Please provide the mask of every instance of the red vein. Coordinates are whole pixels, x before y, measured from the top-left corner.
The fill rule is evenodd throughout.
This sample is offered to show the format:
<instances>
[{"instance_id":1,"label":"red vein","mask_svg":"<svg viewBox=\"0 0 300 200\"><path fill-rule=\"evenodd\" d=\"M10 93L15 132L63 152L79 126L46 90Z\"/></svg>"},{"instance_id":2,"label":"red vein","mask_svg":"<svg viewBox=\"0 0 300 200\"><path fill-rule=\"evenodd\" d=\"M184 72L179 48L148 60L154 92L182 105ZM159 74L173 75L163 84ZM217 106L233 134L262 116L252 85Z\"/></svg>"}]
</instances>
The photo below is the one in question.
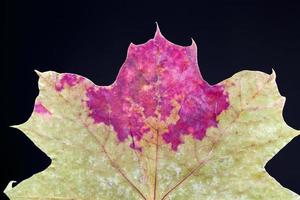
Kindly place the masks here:
<instances>
[{"instance_id":1,"label":"red vein","mask_svg":"<svg viewBox=\"0 0 300 200\"><path fill-rule=\"evenodd\" d=\"M158 143L158 132L156 129L156 143L155 158L155 174L154 185L154 189L153 194L154 192L153 196L154 194L154 200L156 200L156 195L157 191L156 193L158 181L157 178L157 174L158 168L157 170L158 166L158 152L159 148Z\"/></svg>"},{"instance_id":2,"label":"red vein","mask_svg":"<svg viewBox=\"0 0 300 200\"><path fill-rule=\"evenodd\" d=\"M144 200L146 200L146 198L139 189L135 186L133 182L131 181L130 180L126 175L113 160L108 156L108 157L110 160L111 164L123 177L139 194Z\"/></svg>"},{"instance_id":3,"label":"red vein","mask_svg":"<svg viewBox=\"0 0 300 200\"><path fill-rule=\"evenodd\" d=\"M117 163L111 158L104 145L102 145L100 141L98 139L88 128L87 126L86 128L88 132L95 140L101 147L104 153L109 160L112 167L116 169L129 184L130 185L135 189L144 200L146 200L146 198L140 190L135 185L126 175L121 169Z\"/></svg>"},{"instance_id":4,"label":"red vein","mask_svg":"<svg viewBox=\"0 0 300 200\"><path fill-rule=\"evenodd\" d=\"M114 161L109 155L105 148L105 147L98 139L89 129L87 125L82 121L81 121L84 126L88 132L95 140L101 147L104 153L107 157L109 159L111 166L117 170L121 175L135 190L144 200L148 200L146 198L140 190L135 185L126 175L121 169L118 165L118 164L114 162ZM72 103L59 93L58 94L59 98L60 97L68 103L70 104ZM44 79L47 83L51 85L48 80ZM74 121L73 119L72 121Z\"/></svg>"},{"instance_id":5,"label":"red vein","mask_svg":"<svg viewBox=\"0 0 300 200\"><path fill-rule=\"evenodd\" d=\"M188 173L177 183L170 189L165 193L161 199L162 200L163 200L173 191L178 188L179 184L180 185L191 176L199 169L201 168L203 164L207 161L209 157L212 152L212 149L208 154L206 158L207 159L204 159L200 162L199 162L197 166Z\"/></svg>"},{"instance_id":6,"label":"red vein","mask_svg":"<svg viewBox=\"0 0 300 200\"><path fill-rule=\"evenodd\" d=\"M134 153L137 159L138 164L142 170L143 172L143 180L145 180L146 175L147 177L146 169L143 165L141 159L140 155L141 156L144 156L139 154L142 152L136 152L138 151L134 148L133 151L134 149ZM135 142L133 134L131 130L131 122L129 127L130 131L130 135L132 139L133 144L135 148Z\"/></svg>"}]
</instances>

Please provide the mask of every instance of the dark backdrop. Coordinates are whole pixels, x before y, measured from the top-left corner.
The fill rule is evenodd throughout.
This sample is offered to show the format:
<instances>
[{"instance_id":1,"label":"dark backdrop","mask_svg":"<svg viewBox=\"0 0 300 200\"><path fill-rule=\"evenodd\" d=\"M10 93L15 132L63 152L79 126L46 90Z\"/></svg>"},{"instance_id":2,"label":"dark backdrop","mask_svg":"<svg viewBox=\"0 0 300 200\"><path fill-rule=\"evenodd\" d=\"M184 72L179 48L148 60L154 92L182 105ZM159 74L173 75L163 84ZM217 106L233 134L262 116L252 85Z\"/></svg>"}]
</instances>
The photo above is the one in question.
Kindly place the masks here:
<instances>
[{"instance_id":1,"label":"dark backdrop","mask_svg":"<svg viewBox=\"0 0 300 200\"><path fill-rule=\"evenodd\" d=\"M198 60L203 77L211 84L219 82L244 69L258 70L270 73L273 67L277 74L277 82L281 94L287 98L283 113L287 124L296 129L300 129L299 107L300 95L299 72L300 64L300 19L299 4L279 4L260 1L222 1L214 3L192 3L185 0L178 2L173 1L169 3L147 2L140 2L128 3L124 1L111 1L105 4L100 1L79 3L74 1L20 1L8 0L1 4L1 15L3 20L0 25L4 28L1 46L5 49L1 67L1 102L1 112L0 157L1 161L0 182L0 191L2 191L10 180L21 181L35 173L44 169L51 163L50 159L19 131L8 127L10 125L23 123L28 119L33 109L34 100L38 93L37 82L37 77L33 70L38 69L39 71L54 70L60 72L70 72L82 75L101 85L107 85L113 82L125 58L128 45L132 42L137 44L142 43L153 37L155 30L155 22L158 22L162 33L172 42L182 45L190 45L192 36L198 46ZM300 194L300 137L296 137L266 165L266 170L284 186Z\"/></svg>"}]
</instances>

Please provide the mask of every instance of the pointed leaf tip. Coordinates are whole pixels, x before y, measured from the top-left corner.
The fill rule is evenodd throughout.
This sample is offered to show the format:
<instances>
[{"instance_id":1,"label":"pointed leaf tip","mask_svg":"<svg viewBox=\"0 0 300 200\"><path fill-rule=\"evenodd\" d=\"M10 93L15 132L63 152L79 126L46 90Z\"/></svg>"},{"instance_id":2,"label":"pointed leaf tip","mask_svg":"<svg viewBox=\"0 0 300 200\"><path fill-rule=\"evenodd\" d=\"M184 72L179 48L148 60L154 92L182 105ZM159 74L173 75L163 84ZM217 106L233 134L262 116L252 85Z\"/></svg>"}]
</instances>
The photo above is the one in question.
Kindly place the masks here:
<instances>
[{"instance_id":1,"label":"pointed leaf tip","mask_svg":"<svg viewBox=\"0 0 300 200\"><path fill-rule=\"evenodd\" d=\"M272 68L271 76L272 75L273 75L275 79L276 77L276 73L274 68Z\"/></svg>"},{"instance_id":2,"label":"pointed leaf tip","mask_svg":"<svg viewBox=\"0 0 300 200\"><path fill-rule=\"evenodd\" d=\"M164 38L164 37L161 32L159 26L157 22L155 22L156 24L156 31L154 37L155 38Z\"/></svg>"},{"instance_id":3,"label":"pointed leaf tip","mask_svg":"<svg viewBox=\"0 0 300 200\"><path fill-rule=\"evenodd\" d=\"M10 181L4 190L4 193L6 193L12 189L13 189L13 184L17 182L18 181Z\"/></svg>"},{"instance_id":4,"label":"pointed leaf tip","mask_svg":"<svg viewBox=\"0 0 300 200\"><path fill-rule=\"evenodd\" d=\"M192 42L190 46L191 47L195 48L197 51L197 45L193 38L191 36L191 40Z\"/></svg>"},{"instance_id":5,"label":"pointed leaf tip","mask_svg":"<svg viewBox=\"0 0 300 200\"><path fill-rule=\"evenodd\" d=\"M10 125L12 126L8 126L11 128L17 128L18 125Z\"/></svg>"},{"instance_id":6,"label":"pointed leaf tip","mask_svg":"<svg viewBox=\"0 0 300 200\"><path fill-rule=\"evenodd\" d=\"M193 38L191 36L191 45L196 45L196 44Z\"/></svg>"},{"instance_id":7,"label":"pointed leaf tip","mask_svg":"<svg viewBox=\"0 0 300 200\"><path fill-rule=\"evenodd\" d=\"M34 70L35 73L40 77L42 74L43 73L37 70Z\"/></svg>"}]
</instances>

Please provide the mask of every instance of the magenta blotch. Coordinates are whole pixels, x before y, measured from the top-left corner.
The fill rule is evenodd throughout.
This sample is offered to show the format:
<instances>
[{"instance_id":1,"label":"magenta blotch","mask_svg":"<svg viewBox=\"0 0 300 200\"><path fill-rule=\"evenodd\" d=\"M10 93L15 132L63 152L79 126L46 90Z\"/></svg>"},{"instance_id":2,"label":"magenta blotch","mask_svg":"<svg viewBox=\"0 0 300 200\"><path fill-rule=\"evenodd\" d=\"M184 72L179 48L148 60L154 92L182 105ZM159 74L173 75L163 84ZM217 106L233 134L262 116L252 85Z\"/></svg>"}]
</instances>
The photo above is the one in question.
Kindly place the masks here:
<instances>
[{"instance_id":1,"label":"magenta blotch","mask_svg":"<svg viewBox=\"0 0 300 200\"><path fill-rule=\"evenodd\" d=\"M197 60L197 48L194 42L189 46L185 47L173 44L163 37L158 28L154 37L144 44L138 45L131 44L129 47L126 60L121 68L116 80L111 86L92 86L87 89L86 94L88 98L86 103L90 111L90 115L94 120L95 123L103 123L107 125L112 125L117 134L119 140L123 141L128 138L134 139L130 147L135 149L142 150L138 143L150 129L145 123L145 119L149 117L153 117L160 121L164 121L169 117L174 106L171 101L175 101L181 106L178 112L179 118L175 124L170 124L162 135L164 142L170 144L172 149L176 151L183 142L182 136L186 134L191 135L197 140L201 140L205 135L207 128L217 126L217 116L229 106L228 97L222 85L216 85L212 86L203 80L198 67ZM71 85L78 79L70 77L64 81L60 81L64 83Z\"/></svg>"},{"instance_id":2,"label":"magenta blotch","mask_svg":"<svg viewBox=\"0 0 300 200\"><path fill-rule=\"evenodd\" d=\"M34 112L41 114L50 115L51 115L51 112L40 102L36 102L34 106Z\"/></svg>"},{"instance_id":3,"label":"magenta blotch","mask_svg":"<svg viewBox=\"0 0 300 200\"><path fill-rule=\"evenodd\" d=\"M72 87L84 80L83 77L79 76L75 74L65 73L67 74L63 74L61 78L57 81L55 85L55 89L59 92L63 90L66 85L70 87Z\"/></svg>"}]
</instances>

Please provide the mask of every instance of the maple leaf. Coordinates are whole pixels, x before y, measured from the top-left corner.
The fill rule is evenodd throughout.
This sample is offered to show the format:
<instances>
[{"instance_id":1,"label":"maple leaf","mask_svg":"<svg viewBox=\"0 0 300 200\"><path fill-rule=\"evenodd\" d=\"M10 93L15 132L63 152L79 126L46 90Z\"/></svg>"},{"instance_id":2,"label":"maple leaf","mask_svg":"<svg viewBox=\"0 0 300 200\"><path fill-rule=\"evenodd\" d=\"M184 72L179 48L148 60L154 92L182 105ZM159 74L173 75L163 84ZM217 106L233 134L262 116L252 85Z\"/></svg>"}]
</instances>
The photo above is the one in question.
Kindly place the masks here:
<instances>
[{"instance_id":1,"label":"maple leaf","mask_svg":"<svg viewBox=\"0 0 300 200\"><path fill-rule=\"evenodd\" d=\"M154 38L141 45L130 44L125 61L114 83L109 86L97 86L87 79L78 75L66 73L61 74L51 71L42 73L38 71L40 92L35 102L34 110L28 121L15 127L21 130L43 151L52 159L51 165L45 170L36 174L12 188L10 183L5 192L12 199L67 199L71 200L140 199L148 200L187 199L285 199L300 199L298 195L280 185L263 169L266 162L294 137L300 133L286 125L282 116L285 99L280 95L276 85L274 71L271 75L256 71L242 71L228 79L212 86L202 79L197 62L197 50L195 42L186 47L173 44L164 38L157 27Z\"/></svg>"}]
</instances>

